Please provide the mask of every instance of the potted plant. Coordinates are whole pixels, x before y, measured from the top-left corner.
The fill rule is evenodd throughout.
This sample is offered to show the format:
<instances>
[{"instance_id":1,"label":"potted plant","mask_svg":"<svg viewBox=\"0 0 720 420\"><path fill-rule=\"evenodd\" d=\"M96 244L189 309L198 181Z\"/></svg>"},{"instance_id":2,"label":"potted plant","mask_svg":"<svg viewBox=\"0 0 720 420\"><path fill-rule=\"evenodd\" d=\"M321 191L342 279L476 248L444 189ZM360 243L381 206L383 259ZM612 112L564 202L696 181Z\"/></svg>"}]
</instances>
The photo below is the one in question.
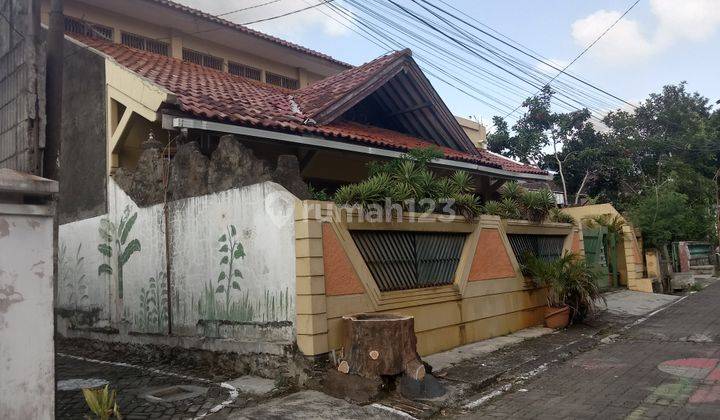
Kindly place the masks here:
<instances>
[{"instance_id":1,"label":"potted plant","mask_svg":"<svg viewBox=\"0 0 720 420\"><path fill-rule=\"evenodd\" d=\"M594 309L596 300L604 300L596 281L598 274L595 269L577 254L567 253L556 259L546 259L531 255L526 258L523 267L523 272L536 287L547 287L547 307L545 317L546 326L552 328L563 328L573 321L581 321Z\"/></svg>"}]
</instances>

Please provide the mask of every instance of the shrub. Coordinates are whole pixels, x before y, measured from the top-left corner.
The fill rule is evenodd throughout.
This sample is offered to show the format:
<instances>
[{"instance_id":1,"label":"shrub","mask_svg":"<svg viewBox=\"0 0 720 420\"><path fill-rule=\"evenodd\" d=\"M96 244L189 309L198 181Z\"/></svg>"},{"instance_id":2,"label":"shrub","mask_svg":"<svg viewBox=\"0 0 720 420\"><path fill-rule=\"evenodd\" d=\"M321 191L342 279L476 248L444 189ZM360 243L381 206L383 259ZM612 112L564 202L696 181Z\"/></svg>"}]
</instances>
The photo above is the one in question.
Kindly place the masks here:
<instances>
[{"instance_id":1,"label":"shrub","mask_svg":"<svg viewBox=\"0 0 720 420\"><path fill-rule=\"evenodd\" d=\"M559 208L555 207L550 210L549 221L557 223L569 223L573 224L577 221L570 215L561 211Z\"/></svg>"},{"instance_id":2,"label":"shrub","mask_svg":"<svg viewBox=\"0 0 720 420\"><path fill-rule=\"evenodd\" d=\"M366 207L373 204L385 205L389 199L391 203L400 204L405 210L441 212L449 209L470 219L480 214L481 210L477 197L473 193L473 179L467 172L457 171L447 177L436 176L426 165L433 159L444 156L435 148L413 150L402 158L383 163L372 162L369 166L369 177L359 183L346 185L338 189L334 196L334 201L340 205L359 205Z\"/></svg>"},{"instance_id":3,"label":"shrub","mask_svg":"<svg viewBox=\"0 0 720 420\"><path fill-rule=\"evenodd\" d=\"M596 300L604 300L597 283L599 275L598 271L577 254L567 253L561 257L553 260L547 260L531 255L526 258L522 269L524 274L529 277L536 287L547 287L547 301L549 307L562 307L566 305L570 307L573 321L581 321L594 309Z\"/></svg>"}]
</instances>

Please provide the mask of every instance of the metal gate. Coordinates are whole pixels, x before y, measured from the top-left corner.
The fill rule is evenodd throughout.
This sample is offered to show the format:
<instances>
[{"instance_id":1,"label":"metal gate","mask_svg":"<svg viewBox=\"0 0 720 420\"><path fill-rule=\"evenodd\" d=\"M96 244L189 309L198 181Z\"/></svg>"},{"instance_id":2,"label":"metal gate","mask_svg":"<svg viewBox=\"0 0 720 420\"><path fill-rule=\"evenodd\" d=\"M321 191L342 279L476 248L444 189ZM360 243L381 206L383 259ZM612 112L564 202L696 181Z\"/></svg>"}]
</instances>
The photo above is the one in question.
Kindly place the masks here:
<instances>
[{"instance_id":1,"label":"metal gate","mask_svg":"<svg viewBox=\"0 0 720 420\"><path fill-rule=\"evenodd\" d=\"M606 241L608 238L607 231L607 227L599 227L597 228L587 228L583 230L584 248L586 261L595 267L600 274L598 277L598 287L605 290L611 286L608 263L608 259L606 253Z\"/></svg>"}]
</instances>

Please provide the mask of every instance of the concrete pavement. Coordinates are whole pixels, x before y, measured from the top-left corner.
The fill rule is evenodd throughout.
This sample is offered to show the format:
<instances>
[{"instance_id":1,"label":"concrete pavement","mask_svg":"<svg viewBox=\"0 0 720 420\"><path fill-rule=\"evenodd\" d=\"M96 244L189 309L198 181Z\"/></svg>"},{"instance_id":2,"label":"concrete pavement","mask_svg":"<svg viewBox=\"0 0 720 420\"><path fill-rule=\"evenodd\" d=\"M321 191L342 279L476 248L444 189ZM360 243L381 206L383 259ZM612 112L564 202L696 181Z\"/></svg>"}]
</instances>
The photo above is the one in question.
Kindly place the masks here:
<instances>
[{"instance_id":1,"label":"concrete pavement","mask_svg":"<svg viewBox=\"0 0 720 420\"><path fill-rule=\"evenodd\" d=\"M649 318L642 318L593 349L559 364L549 367L542 373L519 386L511 386L482 401L483 396L466 402L466 410L452 413L471 418L493 417L508 418L543 418L552 419L575 418L720 418L720 309L720 283L714 283L701 292L693 294ZM483 395L488 395L497 390L493 389Z\"/></svg>"}]
</instances>

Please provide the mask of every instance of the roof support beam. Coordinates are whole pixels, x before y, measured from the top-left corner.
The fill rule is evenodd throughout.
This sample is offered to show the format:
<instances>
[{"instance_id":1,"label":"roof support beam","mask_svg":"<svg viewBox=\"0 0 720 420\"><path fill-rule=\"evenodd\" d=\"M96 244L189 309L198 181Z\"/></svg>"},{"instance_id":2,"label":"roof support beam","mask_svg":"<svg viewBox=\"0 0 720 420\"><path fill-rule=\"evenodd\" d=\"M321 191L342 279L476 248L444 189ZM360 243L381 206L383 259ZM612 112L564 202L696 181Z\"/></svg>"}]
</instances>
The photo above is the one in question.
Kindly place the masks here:
<instances>
[{"instance_id":1,"label":"roof support beam","mask_svg":"<svg viewBox=\"0 0 720 420\"><path fill-rule=\"evenodd\" d=\"M262 139L278 141L311 148L335 150L389 158L399 158L403 156L404 152L360 145L361 144L347 143L314 136L299 135L247 127L210 121L187 118L176 118L172 119L172 126L177 129L192 129L240 135ZM432 160L432 163L440 167L464 170L492 176L496 178L534 180L551 180L553 175L518 173L472 163L441 158Z\"/></svg>"},{"instance_id":2,"label":"roof support beam","mask_svg":"<svg viewBox=\"0 0 720 420\"><path fill-rule=\"evenodd\" d=\"M432 103L428 102L424 102L417 105L404 109L394 112L388 115L388 117L393 117L398 115L403 114L409 113L414 111L428 107L432 107Z\"/></svg>"}]
</instances>

